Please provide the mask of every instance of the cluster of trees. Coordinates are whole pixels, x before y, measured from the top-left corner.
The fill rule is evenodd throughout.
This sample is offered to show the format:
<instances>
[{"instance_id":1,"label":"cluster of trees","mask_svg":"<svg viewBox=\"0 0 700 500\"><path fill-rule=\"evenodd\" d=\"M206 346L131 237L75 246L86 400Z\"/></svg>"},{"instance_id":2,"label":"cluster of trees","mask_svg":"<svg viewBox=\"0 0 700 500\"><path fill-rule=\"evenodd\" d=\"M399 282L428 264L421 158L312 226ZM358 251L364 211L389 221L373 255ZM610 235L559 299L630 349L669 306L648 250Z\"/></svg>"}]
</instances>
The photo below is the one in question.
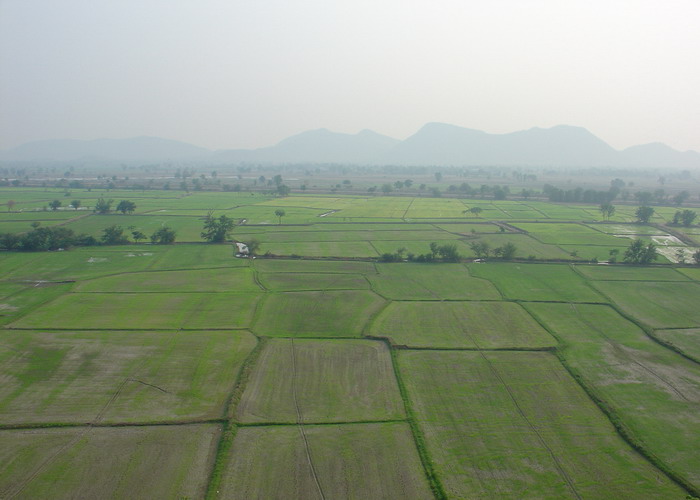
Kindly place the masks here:
<instances>
[{"instance_id":1,"label":"cluster of trees","mask_svg":"<svg viewBox=\"0 0 700 500\"><path fill-rule=\"evenodd\" d=\"M691 226L697 217L697 213L692 210L687 209L682 211L676 211L673 218L673 224L679 225L681 224L686 227Z\"/></svg>"},{"instance_id":2,"label":"cluster of trees","mask_svg":"<svg viewBox=\"0 0 700 500\"><path fill-rule=\"evenodd\" d=\"M432 242L428 253L416 255L412 253L407 253L406 248L400 248L394 253L385 253L380 256L379 260L382 262L401 262L405 260L412 262L459 262L462 257L459 253L456 244L450 244L440 245L435 242ZM486 242L473 242L469 246L478 258L486 258L492 255L503 260L512 260L515 256L517 248L513 243L509 242L500 247L493 248Z\"/></svg>"},{"instance_id":3,"label":"cluster of trees","mask_svg":"<svg viewBox=\"0 0 700 500\"><path fill-rule=\"evenodd\" d=\"M461 258L456 244L451 244L439 245L435 242L431 242L429 247L430 251L427 253L418 255L411 253L407 253L405 248L400 248L394 253L385 253L380 256L379 260L382 262L400 262L406 260L413 262L458 262ZM407 257L403 257L405 252Z\"/></svg>"},{"instance_id":4,"label":"cluster of trees","mask_svg":"<svg viewBox=\"0 0 700 500\"><path fill-rule=\"evenodd\" d=\"M603 204L612 202L618 196L620 189L616 186L612 186L609 190L599 191L591 189L584 190L581 186L574 189L566 190L547 184L543 188L543 193L548 197L549 201L556 202L570 202L593 203L598 203Z\"/></svg>"},{"instance_id":5,"label":"cluster of trees","mask_svg":"<svg viewBox=\"0 0 700 500\"><path fill-rule=\"evenodd\" d=\"M516 245L511 242L507 242L503 246L497 247L492 249L489 243L485 241L470 242L470 247L477 257L478 258L487 258L492 255L495 257L505 260L512 260L515 256L517 249Z\"/></svg>"},{"instance_id":6,"label":"cluster of trees","mask_svg":"<svg viewBox=\"0 0 700 500\"><path fill-rule=\"evenodd\" d=\"M72 229L59 226L53 227L40 227L40 223L36 222L32 224L33 229L27 233L21 234L12 233L0 234L0 248L7 250L32 251L50 251L68 248L72 246L89 246L98 244L98 242L94 237L84 234L76 235Z\"/></svg>"},{"instance_id":7,"label":"cluster of trees","mask_svg":"<svg viewBox=\"0 0 700 500\"><path fill-rule=\"evenodd\" d=\"M649 243L645 245L643 240L637 237L626 250L623 257L624 262L634 264L644 265L649 264L658 259L658 253L654 243Z\"/></svg>"},{"instance_id":8,"label":"cluster of trees","mask_svg":"<svg viewBox=\"0 0 700 500\"><path fill-rule=\"evenodd\" d=\"M95 205L94 211L99 214L107 214L111 212L114 201L113 199L106 200L100 196ZM131 214L136 210L136 205L133 201L127 200L121 200L117 205L115 210L125 215L127 214Z\"/></svg>"},{"instance_id":9,"label":"cluster of trees","mask_svg":"<svg viewBox=\"0 0 700 500\"><path fill-rule=\"evenodd\" d=\"M221 243L228 239L229 234L235 226L234 219L230 218L226 215L222 215L217 218L213 216L213 212L210 210L205 218L204 229L201 234L202 238L211 243Z\"/></svg>"},{"instance_id":10,"label":"cluster of trees","mask_svg":"<svg viewBox=\"0 0 700 500\"><path fill-rule=\"evenodd\" d=\"M32 251L53 251L77 246L114 245L126 244L130 242L128 237L125 233L125 229L117 225L113 225L103 229L99 239L87 234L77 234L71 229L60 226L48 227L41 227L40 222L34 222L30 231L22 234L10 233L0 234L0 249L7 250ZM163 226L154 232L150 237L151 244L172 244L176 238L176 232L167 226ZM130 232L135 243L148 238L143 232L134 229Z\"/></svg>"}]
</instances>

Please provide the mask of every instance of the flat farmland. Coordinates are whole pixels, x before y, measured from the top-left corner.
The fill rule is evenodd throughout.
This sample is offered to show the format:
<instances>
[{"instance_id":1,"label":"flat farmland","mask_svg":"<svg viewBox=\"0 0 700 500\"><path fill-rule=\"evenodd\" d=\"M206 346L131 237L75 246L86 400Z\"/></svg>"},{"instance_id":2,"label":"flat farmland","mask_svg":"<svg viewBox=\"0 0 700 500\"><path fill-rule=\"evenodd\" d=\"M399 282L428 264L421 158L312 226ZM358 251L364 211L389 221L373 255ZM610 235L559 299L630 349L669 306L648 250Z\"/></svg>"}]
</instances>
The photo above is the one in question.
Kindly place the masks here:
<instances>
[{"instance_id":1,"label":"flat farmland","mask_svg":"<svg viewBox=\"0 0 700 500\"><path fill-rule=\"evenodd\" d=\"M624 311L643 323L654 328L690 328L700 324L700 284L692 282L648 282L632 287L623 282L607 282L597 281L592 285L607 296Z\"/></svg>"},{"instance_id":2,"label":"flat farmland","mask_svg":"<svg viewBox=\"0 0 700 500\"><path fill-rule=\"evenodd\" d=\"M275 291L336 290L369 289L370 285L365 276L345 273L261 273L258 276L260 282L266 289Z\"/></svg>"},{"instance_id":3,"label":"flat farmland","mask_svg":"<svg viewBox=\"0 0 700 500\"><path fill-rule=\"evenodd\" d=\"M14 321L43 304L49 302L70 291L71 285L67 284L45 284L41 285L25 283L17 283L0 283L0 324L5 324Z\"/></svg>"},{"instance_id":4,"label":"flat farmland","mask_svg":"<svg viewBox=\"0 0 700 500\"><path fill-rule=\"evenodd\" d=\"M412 401L418 424L423 431L428 451L433 459L437 474L449 498L673 498L683 494L679 487L663 476L621 439L605 416L551 354L526 352L488 352L400 351L398 358L401 373Z\"/></svg>"},{"instance_id":5,"label":"flat farmland","mask_svg":"<svg viewBox=\"0 0 700 500\"><path fill-rule=\"evenodd\" d=\"M115 247L87 248L81 248L66 252L48 252L25 254L12 254L7 266L8 272L2 278L10 280L71 280L144 270L151 266L166 249L149 246L134 245L126 248Z\"/></svg>"},{"instance_id":6,"label":"flat farmland","mask_svg":"<svg viewBox=\"0 0 700 500\"><path fill-rule=\"evenodd\" d=\"M542 243L534 238L526 234L516 234L500 233L498 234L486 235L470 241L488 243L492 249L498 248L508 243L511 243L516 246L517 250L515 254L516 258L523 259L533 256L540 259L560 259L565 260L571 258L569 253L555 245ZM470 248L466 255L477 257Z\"/></svg>"},{"instance_id":7,"label":"flat farmland","mask_svg":"<svg viewBox=\"0 0 700 500\"><path fill-rule=\"evenodd\" d=\"M588 279L599 281L688 281L688 277L678 270L668 267L646 267L614 266L586 265L578 265L574 268Z\"/></svg>"},{"instance_id":8,"label":"flat farmland","mask_svg":"<svg viewBox=\"0 0 700 500\"><path fill-rule=\"evenodd\" d=\"M361 274L376 274L375 264L373 262L355 261L333 261L311 260L294 260L258 259L254 261L254 267L261 273L338 273Z\"/></svg>"},{"instance_id":9,"label":"flat farmland","mask_svg":"<svg viewBox=\"0 0 700 500\"><path fill-rule=\"evenodd\" d=\"M514 223L513 225L527 232L532 236L543 243L561 245L595 245L616 246L620 246L620 240L614 236L602 233L582 224L548 223Z\"/></svg>"},{"instance_id":10,"label":"flat farmland","mask_svg":"<svg viewBox=\"0 0 700 500\"><path fill-rule=\"evenodd\" d=\"M369 331L371 335L390 338L392 343L412 347L488 349L519 348L542 348L555 346L556 342L521 306L510 302L411 302L392 302L374 321Z\"/></svg>"},{"instance_id":11,"label":"flat farmland","mask_svg":"<svg viewBox=\"0 0 700 500\"><path fill-rule=\"evenodd\" d=\"M248 260L234 257L233 245L221 245L199 244L197 245L174 245L167 248L156 248L155 251L162 250L157 254L158 256L148 268L150 270L166 270L191 269L221 267L243 267L248 266Z\"/></svg>"},{"instance_id":12,"label":"flat farmland","mask_svg":"<svg viewBox=\"0 0 700 500\"><path fill-rule=\"evenodd\" d=\"M10 326L17 328L102 329L139 329L218 328L247 328L250 324L261 294L203 293L92 293L71 293L63 295L42 306L16 321Z\"/></svg>"},{"instance_id":13,"label":"flat farmland","mask_svg":"<svg viewBox=\"0 0 700 500\"><path fill-rule=\"evenodd\" d=\"M600 305L536 304L530 303L525 307L550 328L563 344L562 354L566 361L619 418L623 426L652 454L657 457L671 469L697 488L700 484L700 456L697 452L700 443L700 368L694 363L663 347L649 338L640 328L625 319L608 306Z\"/></svg>"},{"instance_id":14,"label":"flat farmland","mask_svg":"<svg viewBox=\"0 0 700 500\"><path fill-rule=\"evenodd\" d=\"M403 404L394 375L390 354L386 344L378 341L360 340L271 339L266 345L255 367L245 391L237 408L236 420L248 423L274 422L299 423L343 422L400 419L404 418Z\"/></svg>"},{"instance_id":15,"label":"flat farmland","mask_svg":"<svg viewBox=\"0 0 700 500\"><path fill-rule=\"evenodd\" d=\"M369 318L380 310L385 303L383 299L370 291L358 290L349 291L323 291L270 293L264 302L253 326L253 332L259 335L282 337L359 337Z\"/></svg>"},{"instance_id":16,"label":"flat farmland","mask_svg":"<svg viewBox=\"0 0 700 500\"><path fill-rule=\"evenodd\" d=\"M98 238L103 234L103 229L115 225L122 226L125 236L131 237L131 231L138 230L149 236L154 232L164 226L174 229L177 234L177 241L187 241L202 242L201 234L204 217L151 215L92 215L69 223L64 226L78 233L86 233ZM135 229L126 229L133 226Z\"/></svg>"},{"instance_id":17,"label":"flat farmland","mask_svg":"<svg viewBox=\"0 0 700 500\"><path fill-rule=\"evenodd\" d=\"M460 264L445 264L435 265L419 263L405 263L401 264L377 264L378 275L367 275L374 290L379 294L390 299L399 300L442 300L446 299L457 300L500 300L501 296L493 285L488 281L473 277L469 272L466 267Z\"/></svg>"},{"instance_id":18,"label":"flat farmland","mask_svg":"<svg viewBox=\"0 0 700 500\"><path fill-rule=\"evenodd\" d=\"M369 241L332 241L324 242L306 241L302 240L297 242L275 243L261 243L261 253L269 252L275 255L292 256L323 257L377 257L378 254Z\"/></svg>"},{"instance_id":19,"label":"flat farmland","mask_svg":"<svg viewBox=\"0 0 700 500\"><path fill-rule=\"evenodd\" d=\"M62 428L0 431L0 497L24 499L48 498L63 499L86 498L201 498L206 490L209 470L212 466L220 429L217 424L188 426L126 427L118 428Z\"/></svg>"},{"instance_id":20,"label":"flat farmland","mask_svg":"<svg viewBox=\"0 0 700 500\"><path fill-rule=\"evenodd\" d=\"M0 424L57 423L153 422L206 418L219 418L223 415L225 401L232 388L242 362L257 343L251 333L222 331L148 332L90 331L86 332L10 331L0 331Z\"/></svg>"},{"instance_id":21,"label":"flat farmland","mask_svg":"<svg viewBox=\"0 0 700 500\"><path fill-rule=\"evenodd\" d=\"M260 292L261 288L254 280L253 272L250 268L242 267L224 268L194 270L138 272L108 276L80 282L74 289L80 292L168 292L174 290L181 292Z\"/></svg>"},{"instance_id":22,"label":"flat farmland","mask_svg":"<svg viewBox=\"0 0 700 500\"><path fill-rule=\"evenodd\" d=\"M658 330L654 331L654 336L661 339L677 348L700 363L700 328L692 328L690 329L680 329Z\"/></svg>"},{"instance_id":23,"label":"flat farmland","mask_svg":"<svg viewBox=\"0 0 700 500\"><path fill-rule=\"evenodd\" d=\"M507 298L516 300L531 301L603 302L604 298L595 291L567 265L553 264L482 263L481 263L469 264L469 269L473 276L491 281Z\"/></svg>"},{"instance_id":24,"label":"flat farmland","mask_svg":"<svg viewBox=\"0 0 700 500\"><path fill-rule=\"evenodd\" d=\"M217 498L246 500L253 499L266 499L379 498L426 499L434 498L429 487L408 426L404 423L361 424L312 426L281 426L245 427L238 430L223 475Z\"/></svg>"}]
</instances>

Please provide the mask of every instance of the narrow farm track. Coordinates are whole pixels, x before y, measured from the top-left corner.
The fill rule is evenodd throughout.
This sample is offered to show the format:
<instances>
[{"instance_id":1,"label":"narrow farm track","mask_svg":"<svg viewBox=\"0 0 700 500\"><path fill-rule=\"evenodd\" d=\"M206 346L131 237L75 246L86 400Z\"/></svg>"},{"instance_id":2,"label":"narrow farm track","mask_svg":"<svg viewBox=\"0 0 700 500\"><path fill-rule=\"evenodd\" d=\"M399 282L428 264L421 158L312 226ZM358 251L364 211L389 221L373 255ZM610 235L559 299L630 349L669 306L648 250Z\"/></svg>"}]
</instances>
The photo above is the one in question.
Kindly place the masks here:
<instances>
[{"instance_id":1,"label":"narrow farm track","mask_svg":"<svg viewBox=\"0 0 700 500\"><path fill-rule=\"evenodd\" d=\"M296 381L297 377L296 355L294 343L294 338L290 339L292 363L292 391L294 404L297 417L298 428L304 444L306 457L312 473L313 478L320 496L322 500L326 499L318 477L316 469L312 459L307 437L304 429L303 416L300 406L298 402Z\"/></svg>"}]
</instances>

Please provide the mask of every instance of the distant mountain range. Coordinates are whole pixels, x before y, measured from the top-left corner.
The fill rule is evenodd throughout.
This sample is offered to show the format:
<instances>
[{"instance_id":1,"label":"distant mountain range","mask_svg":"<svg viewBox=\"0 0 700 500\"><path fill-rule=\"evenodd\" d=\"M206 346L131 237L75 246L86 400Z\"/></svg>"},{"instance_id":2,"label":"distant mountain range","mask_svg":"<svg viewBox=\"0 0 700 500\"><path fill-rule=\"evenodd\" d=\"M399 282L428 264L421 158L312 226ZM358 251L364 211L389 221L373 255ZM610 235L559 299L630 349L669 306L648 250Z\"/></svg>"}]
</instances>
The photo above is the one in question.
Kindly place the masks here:
<instances>
[{"instance_id":1,"label":"distant mountain range","mask_svg":"<svg viewBox=\"0 0 700 500\"><path fill-rule=\"evenodd\" d=\"M631 147L621 151L616 150L584 128L562 125L546 129L536 128L505 134L493 134L441 123L428 123L413 135L402 141L367 130L354 134L335 133L325 129L309 131L287 138L273 146L256 149L241 149L212 151L182 142L150 137L141 137L129 139L69 140L35 141L0 153L0 161L145 161L149 162L172 161L205 161L211 163L331 163L377 165L578 167L629 167L700 168L700 153L694 151L680 152L660 143L655 143Z\"/></svg>"}]
</instances>

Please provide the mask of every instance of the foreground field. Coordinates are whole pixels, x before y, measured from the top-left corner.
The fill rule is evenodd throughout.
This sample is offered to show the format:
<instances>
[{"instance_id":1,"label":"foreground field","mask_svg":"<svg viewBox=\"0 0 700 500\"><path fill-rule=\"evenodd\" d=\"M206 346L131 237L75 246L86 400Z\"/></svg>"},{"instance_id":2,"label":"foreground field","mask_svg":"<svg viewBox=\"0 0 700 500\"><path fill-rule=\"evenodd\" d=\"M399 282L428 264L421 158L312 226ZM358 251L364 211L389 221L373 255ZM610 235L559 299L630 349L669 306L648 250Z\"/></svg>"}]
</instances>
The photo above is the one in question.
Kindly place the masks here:
<instances>
[{"instance_id":1,"label":"foreground field","mask_svg":"<svg viewBox=\"0 0 700 500\"><path fill-rule=\"evenodd\" d=\"M295 422L299 423L342 422L397 419L404 418L403 407L392 368L389 350L383 342L360 340L315 340L273 339L266 344L237 410L237 418L243 422Z\"/></svg>"},{"instance_id":2,"label":"foreground field","mask_svg":"<svg viewBox=\"0 0 700 500\"><path fill-rule=\"evenodd\" d=\"M0 331L0 424L143 422L157 422L221 417L235 377L243 361L256 344L255 338L248 332L200 331L186 332L52 331Z\"/></svg>"},{"instance_id":3,"label":"foreground field","mask_svg":"<svg viewBox=\"0 0 700 500\"><path fill-rule=\"evenodd\" d=\"M700 367L650 339L641 329L621 316L608 306L595 305L541 304L526 304L528 308L550 328L564 344L562 354L568 363L606 404L632 436L670 469L691 484L700 484L700 457L697 440L700 433Z\"/></svg>"},{"instance_id":4,"label":"foreground field","mask_svg":"<svg viewBox=\"0 0 700 500\"><path fill-rule=\"evenodd\" d=\"M399 357L401 372L413 401L418 422L425 435L428 449L435 461L438 475L449 498L669 498L682 496L682 491L669 480L660 478L653 468L618 436L610 423L550 353L482 353L472 352L402 351Z\"/></svg>"},{"instance_id":5,"label":"foreground field","mask_svg":"<svg viewBox=\"0 0 700 500\"><path fill-rule=\"evenodd\" d=\"M216 499L268 499L379 498L423 499L433 498L422 468L408 425L404 423L384 423L314 426L281 426L247 427L238 430Z\"/></svg>"},{"instance_id":6,"label":"foreground field","mask_svg":"<svg viewBox=\"0 0 700 500\"><path fill-rule=\"evenodd\" d=\"M129 427L117 428L65 428L0 431L0 497L24 499L48 498L61 499L86 498L201 498L206 490L209 470L213 463L216 446L220 433L220 427L216 425L189 426Z\"/></svg>"}]
</instances>

